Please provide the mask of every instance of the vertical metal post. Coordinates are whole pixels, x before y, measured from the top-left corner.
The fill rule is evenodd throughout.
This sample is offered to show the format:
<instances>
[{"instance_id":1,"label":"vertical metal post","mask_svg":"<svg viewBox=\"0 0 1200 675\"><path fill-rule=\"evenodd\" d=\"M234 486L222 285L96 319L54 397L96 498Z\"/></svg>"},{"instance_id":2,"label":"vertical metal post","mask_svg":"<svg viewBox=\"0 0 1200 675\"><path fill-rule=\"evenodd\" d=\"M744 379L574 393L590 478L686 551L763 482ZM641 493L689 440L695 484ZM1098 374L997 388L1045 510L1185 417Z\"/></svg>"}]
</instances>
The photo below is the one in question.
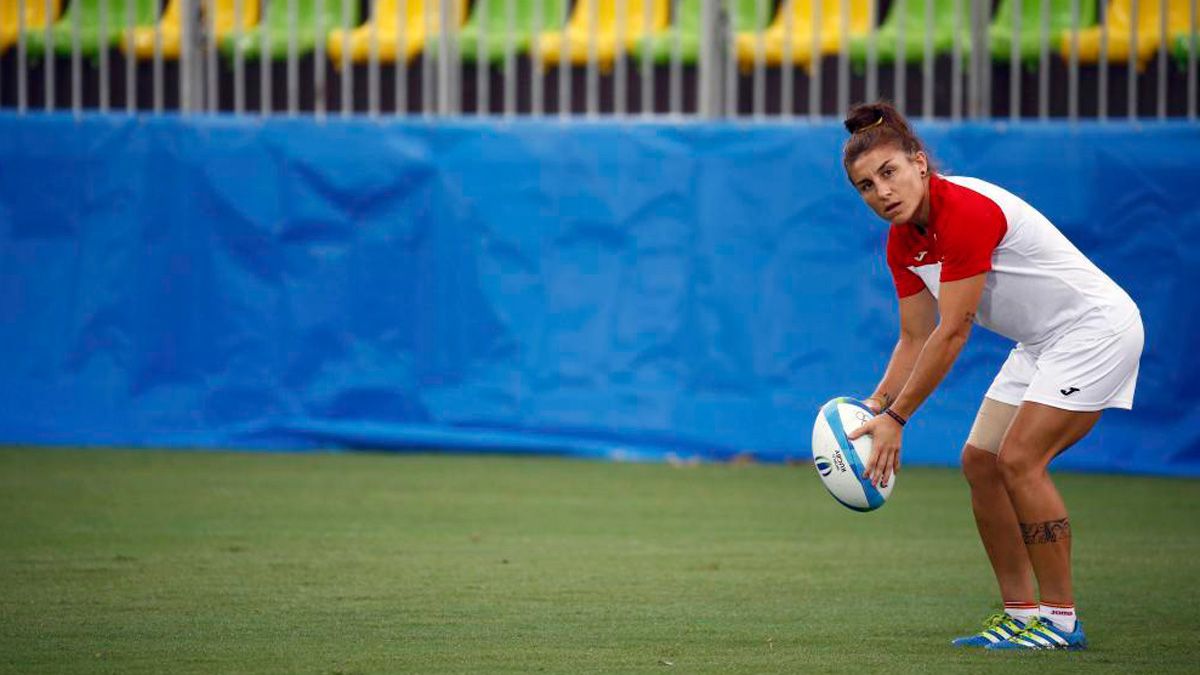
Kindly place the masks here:
<instances>
[{"instance_id":1,"label":"vertical metal post","mask_svg":"<svg viewBox=\"0 0 1200 675\"><path fill-rule=\"evenodd\" d=\"M931 120L933 116L933 91L934 61L933 44L934 22L933 0L924 0L925 6L925 25L922 60L922 115L925 120Z\"/></svg>"},{"instance_id":2,"label":"vertical metal post","mask_svg":"<svg viewBox=\"0 0 1200 675\"><path fill-rule=\"evenodd\" d=\"M754 59L752 85L752 115L757 121L763 117L765 106L765 47L763 30L755 31ZM766 10L764 0L755 0L755 26L764 26Z\"/></svg>"},{"instance_id":3,"label":"vertical metal post","mask_svg":"<svg viewBox=\"0 0 1200 675\"><path fill-rule=\"evenodd\" d=\"M446 116L456 113L455 96L457 89L453 80L457 69L454 59L454 40L457 30L457 13L455 7L456 0L440 0L440 24L438 28L440 38L437 42L438 50L438 111L440 115ZM426 38L433 38L432 34Z\"/></svg>"},{"instance_id":4,"label":"vertical metal post","mask_svg":"<svg viewBox=\"0 0 1200 675\"><path fill-rule=\"evenodd\" d=\"M1100 31L1100 41L1097 79L1098 95L1098 119L1102 121L1108 119L1109 62L1108 41L1109 36L1108 29L1109 24L1107 17L1110 10L1109 0L1099 0L1099 6L1098 11L1101 18Z\"/></svg>"},{"instance_id":5,"label":"vertical metal post","mask_svg":"<svg viewBox=\"0 0 1200 675\"><path fill-rule=\"evenodd\" d=\"M1187 118L1193 121L1197 119L1197 36L1199 31L1198 26L1198 15L1197 0L1191 0L1189 13L1190 32L1188 40L1187 71L1188 84L1187 99Z\"/></svg>"},{"instance_id":6,"label":"vertical metal post","mask_svg":"<svg viewBox=\"0 0 1200 675\"><path fill-rule=\"evenodd\" d=\"M245 109L245 91L246 87L245 74L245 64L244 41L245 37L243 29L245 15L244 0L234 0L234 8L235 20L234 37L235 41L234 52L234 109L235 115L242 115ZM133 4L127 0L130 6Z\"/></svg>"},{"instance_id":7,"label":"vertical metal post","mask_svg":"<svg viewBox=\"0 0 1200 675\"><path fill-rule=\"evenodd\" d=\"M20 15L23 10L23 0L15 0L17 5L16 9L17 15L15 18L17 29L17 39L20 40L20 34L23 29L23 19ZM0 101L2 101L5 81L2 64L0 67ZM0 102L0 109L2 109L2 102Z\"/></svg>"},{"instance_id":8,"label":"vertical metal post","mask_svg":"<svg viewBox=\"0 0 1200 675\"><path fill-rule=\"evenodd\" d=\"M1131 7L1130 38L1129 43L1127 88L1128 100L1128 116L1130 120L1137 120L1137 81L1138 77L1137 68L1138 21L1139 11L1139 0L1132 0ZM1145 0L1150 3L1155 0Z\"/></svg>"},{"instance_id":9,"label":"vertical metal post","mask_svg":"<svg viewBox=\"0 0 1200 675\"><path fill-rule=\"evenodd\" d=\"M658 52L659 38L659 33L647 33L642 43L645 47L641 54L641 109L642 117L648 117L654 114L654 72L651 61ZM649 26L652 20L651 9L653 3L642 0L642 26Z\"/></svg>"},{"instance_id":10,"label":"vertical metal post","mask_svg":"<svg viewBox=\"0 0 1200 675\"><path fill-rule=\"evenodd\" d=\"M107 40L110 33L109 16L111 8L109 0L101 0L99 7L99 27L101 39L98 56L99 82L99 95L98 107L101 113L108 112L110 105L109 52Z\"/></svg>"},{"instance_id":11,"label":"vertical metal post","mask_svg":"<svg viewBox=\"0 0 1200 675\"><path fill-rule=\"evenodd\" d=\"M876 2L868 2L868 28L866 66L865 99L869 102L877 101L878 95L878 31L880 19Z\"/></svg>"},{"instance_id":12,"label":"vertical metal post","mask_svg":"<svg viewBox=\"0 0 1200 675\"><path fill-rule=\"evenodd\" d=\"M671 49L668 85L669 97L669 111L672 116L678 116L682 114L682 74L681 51L681 31L675 30L673 34ZM677 13L679 5L679 0L675 0L674 7Z\"/></svg>"},{"instance_id":13,"label":"vertical metal post","mask_svg":"<svg viewBox=\"0 0 1200 675\"><path fill-rule=\"evenodd\" d=\"M373 118L378 117L380 104L379 97L380 82L379 53L379 39L378 30L380 23L379 5L378 0L369 0L369 11L372 18L369 25L368 66L368 117Z\"/></svg>"},{"instance_id":14,"label":"vertical metal post","mask_svg":"<svg viewBox=\"0 0 1200 675\"><path fill-rule=\"evenodd\" d=\"M1049 77L1050 73L1049 58L1049 0L1040 0L1039 53L1039 91L1038 95L1039 111L1039 119L1046 120L1049 116Z\"/></svg>"},{"instance_id":15,"label":"vertical metal post","mask_svg":"<svg viewBox=\"0 0 1200 675\"><path fill-rule=\"evenodd\" d=\"M795 111L795 70L794 57L795 51L794 34L795 12L791 3L796 0L782 0L778 12L782 13L784 26L783 57L781 73L781 113L785 119L791 119ZM763 24L760 18L758 25L761 32Z\"/></svg>"},{"instance_id":16,"label":"vertical metal post","mask_svg":"<svg viewBox=\"0 0 1200 675\"><path fill-rule=\"evenodd\" d=\"M953 23L951 70L951 119L958 122L962 117L962 105L963 101L962 82L963 78L962 65L962 42L961 38L963 22L962 9L963 0L953 0Z\"/></svg>"},{"instance_id":17,"label":"vertical metal post","mask_svg":"<svg viewBox=\"0 0 1200 675\"><path fill-rule=\"evenodd\" d=\"M986 43L986 35L990 14L990 2L986 0L975 0L972 4L971 25L971 69L970 76L973 93L971 104L971 117L978 119L990 115L990 95L988 78L990 61L983 48Z\"/></svg>"},{"instance_id":18,"label":"vertical metal post","mask_svg":"<svg viewBox=\"0 0 1200 675\"><path fill-rule=\"evenodd\" d=\"M351 51L353 44L351 38L350 3L358 0L341 0L341 30L340 34L342 42L340 57L340 116L344 118L348 117L353 106L352 95L352 72L350 66ZM266 14L264 8L260 8L260 18L265 22ZM378 17L372 15L369 20L373 23L378 22ZM260 0L265 5L270 0ZM397 49L402 50L404 45L399 45Z\"/></svg>"},{"instance_id":19,"label":"vertical metal post","mask_svg":"<svg viewBox=\"0 0 1200 675\"><path fill-rule=\"evenodd\" d=\"M698 114L703 119L710 119L716 116L718 110L716 96L720 89L722 80L719 65L724 61L718 43L720 36L718 29L720 22L720 0L702 0L701 16L700 57L698 76Z\"/></svg>"},{"instance_id":20,"label":"vertical metal post","mask_svg":"<svg viewBox=\"0 0 1200 675\"><path fill-rule=\"evenodd\" d=\"M1157 109L1157 115L1160 121L1166 119L1166 106L1167 72L1168 68L1167 51L1170 38L1168 31L1168 10L1167 0L1160 0L1160 34L1158 56Z\"/></svg>"},{"instance_id":21,"label":"vertical metal post","mask_svg":"<svg viewBox=\"0 0 1200 675\"><path fill-rule=\"evenodd\" d=\"M180 33L180 51L178 57L178 104L180 115L188 116L196 109L195 101L197 92L197 60L195 56L196 39L198 31L196 29L199 16L199 0L181 0Z\"/></svg>"},{"instance_id":22,"label":"vertical metal post","mask_svg":"<svg viewBox=\"0 0 1200 675\"><path fill-rule=\"evenodd\" d=\"M488 115L490 111L490 72L491 68L490 53L490 46L489 13L488 0L476 0L474 11L477 17L476 22L479 27L477 35L476 58L476 116Z\"/></svg>"},{"instance_id":23,"label":"vertical metal post","mask_svg":"<svg viewBox=\"0 0 1200 675\"><path fill-rule=\"evenodd\" d=\"M125 33L126 37L125 46L125 112L133 115L133 110L137 109L138 99L138 83L137 74L133 69L135 57L133 53L133 29L135 24L133 17L133 2L125 0ZM47 16L54 16L50 11L50 0L46 0L46 6Z\"/></svg>"},{"instance_id":24,"label":"vertical metal post","mask_svg":"<svg viewBox=\"0 0 1200 675\"><path fill-rule=\"evenodd\" d=\"M514 37L517 30L516 19L516 8L514 0L504 0L506 4L506 35L504 49L504 114L506 118L510 118L516 114L516 95L517 91L516 60Z\"/></svg>"},{"instance_id":25,"label":"vertical metal post","mask_svg":"<svg viewBox=\"0 0 1200 675\"><path fill-rule=\"evenodd\" d=\"M723 20L719 28L722 35L721 43L727 46L723 53L724 59L724 89L723 100L725 116L731 118L736 117L739 112L738 94L739 90L739 58L736 52L736 32L737 28L732 20ZM727 18L731 13L727 4L723 16ZM724 3L731 3L736 0L724 0Z\"/></svg>"},{"instance_id":26,"label":"vertical metal post","mask_svg":"<svg viewBox=\"0 0 1200 675\"><path fill-rule=\"evenodd\" d=\"M979 75L978 60L978 50L974 41L977 33L978 19L981 4L980 0L970 0L969 10L967 20L972 46L966 69L967 87L967 109L966 114L968 118L974 119L980 117L982 108L981 79ZM956 35L956 47L958 36Z\"/></svg>"},{"instance_id":27,"label":"vertical metal post","mask_svg":"<svg viewBox=\"0 0 1200 675\"><path fill-rule=\"evenodd\" d=\"M1079 33L1081 17L1080 6L1080 0L1071 0L1072 26L1069 37L1069 55L1068 59L1069 77L1068 89L1069 107L1068 116L1071 122L1077 121L1079 114Z\"/></svg>"},{"instance_id":28,"label":"vertical metal post","mask_svg":"<svg viewBox=\"0 0 1200 675\"><path fill-rule=\"evenodd\" d=\"M219 81L218 74L216 17L217 13L214 0L205 0L207 3L203 14L208 23L203 35L206 61L205 72L205 111L212 113L219 109Z\"/></svg>"},{"instance_id":29,"label":"vertical metal post","mask_svg":"<svg viewBox=\"0 0 1200 675\"><path fill-rule=\"evenodd\" d=\"M396 19L397 31L397 43L394 76L395 80L394 103L395 112L399 115L406 115L408 111L408 89L409 83L408 60L403 52L407 44L407 32L408 26L407 22L409 15L408 4L409 0L400 0L397 4L397 15Z\"/></svg>"},{"instance_id":30,"label":"vertical metal post","mask_svg":"<svg viewBox=\"0 0 1200 675\"><path fill-rule=\"evenodd\" d=\"M540 42L540 36L544 30L545 20L544 13L545 9L544 0L535 0L534 7L533 26L531 44L532 61L531 66L531 113L538 118L544 114L544 80L545 74Z\"/></svg>"},{"instance_id":31,"label":"vertical metal post","mask_svg":"<svg viewBox=\"0 0 1200 675\"><path fill-rule=\"evenodd\" d=\"M598 99L597 34L597 28L599 12L599 0L594 0L588 4L588 20L586 78L585 105L586 115L590 118L597 115Z\"/></svg>"},{"instance_id":32,"label":"vertical metal post","mask_svg":"<svg viewBox=\"0 0 1200 675\"><path fill-rule=\"evenodd\" d=\"M272 112L273 106L272 65L269 52L268 31L264 28L270 24L270 18L276 9L273 3L268 0L260 0L259 60L260 82L260 104L259 109L260 115L268 115Z\"/></svg>"},{"instance_id":33,"label":"vertical metal post","mask_svg":"<svg viewBox=\"0 0 1200 675\"><path fill-rule=\"evenodd\" d=\"M907 51L906 47L908 15L906 8L906 0L895 0L892 11L898 13L899 20L897 24L895 60L894 64L893 75L895 106L897 110L901 115L905 114L906 104L906 81Z\"/></svg>"},{"instance_id":34,"label":"vertical metal post","mask_svg":"<svg viewBox=\"0 0 1200 675\"><path fill-rule=\"evenodd\" d=\"M978 53L982 87L982 108L986 117L991 117L993 113L993 63L991 59L990 34L989 29L991 18L991 3L986 0L980 4L982 11L979 18L978 32L972 48Z\"/></svg>"},{"instance_id":35,"label":"vertical metal post","mask_svg":"<svg viewBox=\"0 0 1200 675\"><path fill-rule=\"evenodd\" d=\"M289 34L287 44L287 113L290 118L298 115L299 103L299 61L297 38L299 23L297 0L287 0ZM267 30L264 25L263 30Z\"/></svg>"},{"instance_id":36,"label":"vertical metal post","mask_svg":"<svg viewBox=\"0 0 1200 675\"><path fill-rule=\"evenodd\" d=\"M570 112L569 107L571 106L569 70L569 52L568 29L570 17L570 3L563 1L560 27L559 60L557 65L558 85L558 110L560 117L565 118ZM647 14L650 12L649 7L647 7ZM575 11L582 11L577 7ZM590 0L582 0L586 2Z\"/></svg>"},{"instance_id":37,"label":"vertical metal post","mask_svg":"<svg viewBox=\"0 0 1200 675\"><path fill-rule=\"evenodd\" d=\"M811 5L811 23L812 29L810 43L810 58L811 70L808 83L809 117L814 120L818 118L820 113L822 90L822 70L821 33L823 18L821 14L822 0L814 0ZM790 53L787 58L791 57Z\"/></svg>"},{"instance_id":38,"label":"vertical metal post","mask_svg":"<svg viewBox=\"0 0 1200 675\"><path fill-rule=\"evenodd\" d=\"M316 31L313 67L313 79L314 115L318 122L324 122L326 111L327 77L326 48L328 41L330 27L325 25L327 0L319 0L316 16Z\"/></svg>"},{"instance_id":39,"label":"vertical metal post","mask_svg":"<svg viewBox=\"0 0 1200 675\"><path fill-rule=\"evenodd\" d=\"M1023 1L1019 0L1012 0L1012 28L1009 59L1010 71L1009 93L1010 109L1010 119L1015 122L1021 117L1021 67L1020 42Z\"/></svg>"},{"instance_id":40,"label":"vertical metal post","mask_svg":"<svg viewBox=\"0 0 1200 675\"><path fill-rule=\"evenodd\" d=\"M839 44L838 55L838 100L836 113L839 117L845 115L849 108L850 86L849 54L848 50L850 37L849 25L851 8L848 0L840 0Z\"/></svg>"},{"instance_id":41,"label":"vertical metal post","mask_svg":"<svg viewBox=\"0 0 1200 675\"><path fill-rule=\"evenodd\" d=\"M162 38L162 11L158 12L154 23L153 50L153 68L152 87L153 113L161 114L164 107L164 64Z\"/></svg>"},{"instance_id":42,"label":"vertical metal post","mask_svg":"<svg viewBox=\"0 0 1200 675\"><path fill-rule=\"evenodd\" d=\"M23 115L27 112L28 104L27 50L25 18L26 14L26 2L38 0L18 0L18 30L17 37L18 41L16 46L17 52L17 107L18 113Z\"/></svg>"},{"instance_id":43,"label":"vertical metal post","mask_svg":"<svg viewBox=\"0 0 1200 675\"><path fill-rule=\"evenodd\" d=\"M71 76L71 110L77 120L81 115L82 97L82 66L80 24L80 12L75 10L72 14Z\"/></svg>"},{"instance_id":44,"label":"vertical metal post","mask_svg":"<svg viewBox=\"0 0 1200 675\"><path fill-rule=\"evenodd\" d=\"M627 82L626 63L624 46L626 42L626 32L628 25L628 11L627 0L616 0L616 15L615 38L617 49L613 72L614 104L614 112L617 117L624 117L627 109ZM643 42L650 32L647 26L642 35Z\"/></svg>"},{"instance_id":45,"label":"vertical metal post","mask_svg":"<svg viewBox=\"0 0 1200 675\"><path fill-rule=\"evenodd\" d=\"M54 33L52 29L53 22L46 20L44 30L44 90L45 94L44 107L47 112L52 112L55 108L55 66L56 58ZM49 17L54 16L52 0L44 0L44 16Z\"/></svg>"}]
</instances>

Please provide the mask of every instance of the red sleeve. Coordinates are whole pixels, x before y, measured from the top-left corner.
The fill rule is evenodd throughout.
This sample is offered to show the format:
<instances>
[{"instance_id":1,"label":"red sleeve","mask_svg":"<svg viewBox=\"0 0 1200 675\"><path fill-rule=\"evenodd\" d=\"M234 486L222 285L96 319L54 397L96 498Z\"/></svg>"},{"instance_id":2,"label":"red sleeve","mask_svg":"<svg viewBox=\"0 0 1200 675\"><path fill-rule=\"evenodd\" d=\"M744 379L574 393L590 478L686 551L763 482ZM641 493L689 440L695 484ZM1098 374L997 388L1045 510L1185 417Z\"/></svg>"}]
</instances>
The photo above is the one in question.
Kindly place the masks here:
<instances>
[{"instance_id":1,"label":"red sleeve","mask_svg":"<svg viewBox=\"0 0 1200 675\"><path fill-rule=\"evenodd\" d=\"M906 263L907 253L903 238L894 226L890 231L887 246L887 262L893 278L898 297L902 298L910 296L920 292L926 288L923 280L916 274L909 269Z\"/></svg>"},{"instance_id":2,"label":"red sleeve","mask_svg":"<svg viewBox=\"0 0 1200 675\"><path fill-rule=\"evenodd\" d=\"M1007 230L1007 224L1004 214L997 204L983 195L967 189L961 189L959 197L938 226L938 244L942 262L940 281L949 282L967 278L992 270L992 254Z\"/></svg>"}]
</instances>

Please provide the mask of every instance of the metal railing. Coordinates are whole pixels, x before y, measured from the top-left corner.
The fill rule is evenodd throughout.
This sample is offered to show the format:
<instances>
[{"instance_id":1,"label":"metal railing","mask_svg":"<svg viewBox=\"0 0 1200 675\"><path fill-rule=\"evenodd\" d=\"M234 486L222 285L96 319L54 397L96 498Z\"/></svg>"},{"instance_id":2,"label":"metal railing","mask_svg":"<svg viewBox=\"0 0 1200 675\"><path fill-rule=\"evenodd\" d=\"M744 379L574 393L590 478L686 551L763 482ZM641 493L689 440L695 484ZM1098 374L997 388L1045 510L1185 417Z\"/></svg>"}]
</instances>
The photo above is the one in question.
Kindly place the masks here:
<instances>
[{"instance_id":1,"label":"metal railing","mask_svg":"<svg viewBox=\"0 0 1200 675\"><path fill-rule=\"evenodd\" d=\"M888 98L907 114L928 118L1197 118L1198 0L666 0L274 0L165 0L54 0L0 0L0 107L17 111L97 111L315 115L533 116L708 119L722 117L765 119L839 115L852 101Z\"/></svg>"}]
</instances>

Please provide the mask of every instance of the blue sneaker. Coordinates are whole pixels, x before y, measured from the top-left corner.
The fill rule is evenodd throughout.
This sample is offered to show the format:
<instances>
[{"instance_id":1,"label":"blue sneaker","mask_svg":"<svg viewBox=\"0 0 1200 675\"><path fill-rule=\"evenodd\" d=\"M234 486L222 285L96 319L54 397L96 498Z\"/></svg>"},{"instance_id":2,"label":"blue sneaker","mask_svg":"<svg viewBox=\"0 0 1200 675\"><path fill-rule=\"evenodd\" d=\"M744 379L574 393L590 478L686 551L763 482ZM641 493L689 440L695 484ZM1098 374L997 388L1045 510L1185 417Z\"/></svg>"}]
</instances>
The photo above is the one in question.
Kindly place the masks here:
<instances>
[{"instance_id":1,"label":"blue sneaker","mask_svg":"<svg viewBox=\"0 0 1200 675\"><path fill-rule=\"evenodd\" d=\"M1003 612L999 612L988 617L984 622L982 631L976 634L957 638L952 641L952 645L959 647L984 647L1007 640L1022 632L1027 627L1024 623Z\"/></svg>"},{"instance_id":2,"label":"blue sneaker","mask_svg":"<svg viewBox=\"0 0 1200 675\"><path fill-rule=\"evenodd\" d=\"M1082 624L1077 620L1073 630L1069 632L1058 629L1050 622L1035 617L1022 632L1007 640L988 645L985 649L994 650L1083 650L1087 648L1087 641L1083 631Z\"/></svg>"}]
</instances>

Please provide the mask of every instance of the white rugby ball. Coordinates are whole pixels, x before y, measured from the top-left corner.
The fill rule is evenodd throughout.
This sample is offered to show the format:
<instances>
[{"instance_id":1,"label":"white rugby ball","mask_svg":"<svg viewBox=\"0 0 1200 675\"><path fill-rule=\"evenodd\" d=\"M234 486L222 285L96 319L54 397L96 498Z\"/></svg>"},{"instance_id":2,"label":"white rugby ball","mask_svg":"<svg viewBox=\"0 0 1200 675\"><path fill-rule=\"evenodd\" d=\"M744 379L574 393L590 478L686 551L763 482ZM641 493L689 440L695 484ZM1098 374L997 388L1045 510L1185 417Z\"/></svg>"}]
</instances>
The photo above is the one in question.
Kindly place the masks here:
<instances>
[{"instance_id":1,"label":"white rugby ball","mask_svg":"<svg viewBox=\"0 0 1200 675\"><path fill-rule=\"evenodd\" d=\"M885 503L895 485L895 475L889 476L885 486L875 487L863 475L872 453L872 438L864 435L851 443L846 436L875 415L864 403L848 397L838 397L824 404L815 420L812 437L812 446L814 465L824 485L837 501L851 509L862 512L875 510Z\"/></svg>"}]
</instances>

